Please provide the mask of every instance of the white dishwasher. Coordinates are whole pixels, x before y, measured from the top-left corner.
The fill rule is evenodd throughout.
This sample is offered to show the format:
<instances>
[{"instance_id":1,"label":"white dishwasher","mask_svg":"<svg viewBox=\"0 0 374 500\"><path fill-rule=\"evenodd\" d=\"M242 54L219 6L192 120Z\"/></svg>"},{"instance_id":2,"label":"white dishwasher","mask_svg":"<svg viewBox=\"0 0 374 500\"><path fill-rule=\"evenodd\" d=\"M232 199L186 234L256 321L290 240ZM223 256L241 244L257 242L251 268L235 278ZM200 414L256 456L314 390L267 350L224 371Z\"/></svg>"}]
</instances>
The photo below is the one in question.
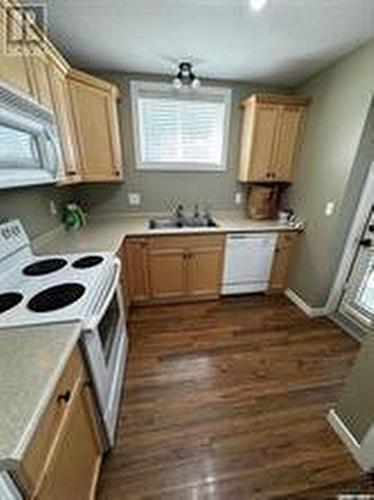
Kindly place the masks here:
<instances>
[{"instance_id":1,"label":"white dishwasher","mask_svg":"<svg viewBox=\"0 0 374 500\"><path fill-rule=\"evenodd\" d=\"M223 281L221 293L224 295L235 294L240 294L265 291L268 287L274 254L277 238L277 233L241 233L235 234L227 235L226 242Z\"/></svg>"}]
</instances>

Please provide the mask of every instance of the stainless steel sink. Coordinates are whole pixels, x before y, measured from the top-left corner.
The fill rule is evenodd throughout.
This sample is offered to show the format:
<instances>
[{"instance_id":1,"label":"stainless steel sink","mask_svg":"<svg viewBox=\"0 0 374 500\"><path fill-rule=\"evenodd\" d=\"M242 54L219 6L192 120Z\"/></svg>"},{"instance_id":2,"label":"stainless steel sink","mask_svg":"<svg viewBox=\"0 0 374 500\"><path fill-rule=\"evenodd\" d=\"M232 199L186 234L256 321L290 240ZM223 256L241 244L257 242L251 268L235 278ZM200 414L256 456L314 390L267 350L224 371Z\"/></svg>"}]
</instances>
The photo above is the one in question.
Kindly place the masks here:
<instances>
[{"instance_id":1,"label":"stainless steel sink","mask_svg":"<svg viewBox=\"0 0 374 500\"><path fill-rule=\"evenodd\" d=\"M218 227L218 224L210 217L198 217L200 218L192 217L175 218L173 217L168 218L157 218L149 220L149 228L157 230L158 229L179 229L197 227L195 228L212 227Z\"/></svg>"}]
</instances>

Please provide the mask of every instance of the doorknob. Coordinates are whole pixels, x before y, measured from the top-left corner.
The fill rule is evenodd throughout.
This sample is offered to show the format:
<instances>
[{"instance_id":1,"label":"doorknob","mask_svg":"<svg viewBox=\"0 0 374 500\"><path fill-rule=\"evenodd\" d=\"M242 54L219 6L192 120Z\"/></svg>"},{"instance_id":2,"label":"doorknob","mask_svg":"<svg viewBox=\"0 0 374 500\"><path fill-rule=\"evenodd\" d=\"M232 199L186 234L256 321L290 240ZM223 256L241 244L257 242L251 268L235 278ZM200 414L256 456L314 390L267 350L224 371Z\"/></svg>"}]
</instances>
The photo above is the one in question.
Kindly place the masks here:
<instances>
[{"instance_id":1,"label":"doorknob","mask_svg":"<svg viewBox=\"0 0 374 500\"><path fill-rule=\"evenodd\" d=\"M367 248L371 247L372 243L372 240L370 238L366 238L360 241L360 246L366 247Z\"/></svg>"}]
</instances>

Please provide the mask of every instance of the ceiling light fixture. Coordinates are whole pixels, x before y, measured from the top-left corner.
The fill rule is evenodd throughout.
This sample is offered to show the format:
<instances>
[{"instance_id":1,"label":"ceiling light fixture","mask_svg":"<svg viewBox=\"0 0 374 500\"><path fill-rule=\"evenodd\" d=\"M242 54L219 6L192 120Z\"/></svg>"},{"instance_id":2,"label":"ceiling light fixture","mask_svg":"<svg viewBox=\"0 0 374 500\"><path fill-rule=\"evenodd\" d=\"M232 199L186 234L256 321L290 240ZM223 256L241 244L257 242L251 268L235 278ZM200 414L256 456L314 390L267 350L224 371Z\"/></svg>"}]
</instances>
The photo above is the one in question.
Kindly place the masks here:
<instances>
[{"instance_id":1,"label":"ceiling light fixture","mask_svg":"<svg viewBox=\"0 0 374 500\"><path fill-rule=\"evenodd\" d=\"M250 6L252 10L258 12L265 8L268 2L268 0L250 0Z\"/></svg>"},{"instance_id":2,"label":"ceiling light fixture","mask_svg":"<svg viewBox=\"0 0 374 500\"><path fill-rule=\"evenodd\" d=\"M173 83L174 88L180 89L184 86L188 87L189 86L194 89L198 89L200 87L201 83L197 77L192 70L192 64L188 62L181 62L179 65L179 70L177 76L174 78Z\"/></svg>"}]
</instances>

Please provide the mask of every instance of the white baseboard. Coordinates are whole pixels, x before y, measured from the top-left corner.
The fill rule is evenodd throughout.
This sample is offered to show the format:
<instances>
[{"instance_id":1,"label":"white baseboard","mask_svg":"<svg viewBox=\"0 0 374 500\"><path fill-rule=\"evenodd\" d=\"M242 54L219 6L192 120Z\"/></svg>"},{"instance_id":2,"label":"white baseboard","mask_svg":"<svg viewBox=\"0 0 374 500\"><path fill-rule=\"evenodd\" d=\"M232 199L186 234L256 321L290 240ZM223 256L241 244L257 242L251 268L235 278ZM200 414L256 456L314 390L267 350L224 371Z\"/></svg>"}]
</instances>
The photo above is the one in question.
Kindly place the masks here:
<instances>
[{"instance_id":1,"label":"white baseboard","mask_svg":"<svg viewBox=\"0 0 374 500\"><path fill-rule=\"evenodd\" d=\"M325 307L320 308L312 307L305 302L301 297L292 290L288 288L284 292L287 297L305 313L308 317L313 318L324 316L328 313Z\"/></svg>"},{"instance_id":2,"label":"white baseboard","mask_svg":"<svg viewBox=\"0 0 374 500\"><path fill-rule=\"evenodd\" d=\"M327 415L327 419L331 426L350 452L360 468L366 472L373 470L374 462L374 450L373 431L370 430L361 444L358 442L346 426L334 409L331 409Z\"/></svg>"}]
</instances>

